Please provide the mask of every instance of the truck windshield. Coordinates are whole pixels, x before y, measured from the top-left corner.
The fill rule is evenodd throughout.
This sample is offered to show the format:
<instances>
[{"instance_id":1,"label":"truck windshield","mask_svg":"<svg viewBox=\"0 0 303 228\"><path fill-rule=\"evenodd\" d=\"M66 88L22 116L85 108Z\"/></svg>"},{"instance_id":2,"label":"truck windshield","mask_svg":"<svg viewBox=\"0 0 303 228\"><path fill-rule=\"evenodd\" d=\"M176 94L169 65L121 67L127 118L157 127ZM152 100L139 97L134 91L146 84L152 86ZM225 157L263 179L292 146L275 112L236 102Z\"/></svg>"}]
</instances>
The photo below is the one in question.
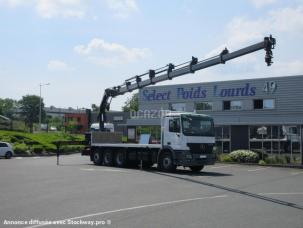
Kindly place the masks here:
<instances>
[{"instance_id":1,"label":"truck windshield","mask_svg":"<svg viewBox=\"0 0 303 228\"><path fill-rule=\"evenodd\" d=\"M197 116L191 115L181 115L182 127L183 134L187 136L214 136L214 126L212 118L208 117L201 116L195 115Z\"/></svg>"}]
</instances>

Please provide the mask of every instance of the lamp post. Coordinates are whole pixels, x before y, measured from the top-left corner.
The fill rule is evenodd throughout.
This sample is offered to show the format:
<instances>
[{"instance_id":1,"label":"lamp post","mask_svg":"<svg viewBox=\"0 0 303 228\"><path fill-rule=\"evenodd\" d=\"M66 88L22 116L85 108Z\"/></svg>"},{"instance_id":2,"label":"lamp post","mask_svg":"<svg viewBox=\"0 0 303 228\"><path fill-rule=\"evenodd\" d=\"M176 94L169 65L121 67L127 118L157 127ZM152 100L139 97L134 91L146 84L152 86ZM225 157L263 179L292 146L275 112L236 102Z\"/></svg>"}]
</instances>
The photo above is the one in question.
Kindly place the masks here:
<instances>
[{"instance_id":1,"label":"lamp post","mask_svg":"<svg viewBox=\"0 0 303 228\"><path fill-rule=\"evenodd\" d=\"M39 85L40 89L40 94L39 109L39 128L41 131L41 127L42 113L42 103L41 90L42 86L46 86L51 84L50 83L46 83L44 84L40 83Z\"/></svg>"}]
</instances>

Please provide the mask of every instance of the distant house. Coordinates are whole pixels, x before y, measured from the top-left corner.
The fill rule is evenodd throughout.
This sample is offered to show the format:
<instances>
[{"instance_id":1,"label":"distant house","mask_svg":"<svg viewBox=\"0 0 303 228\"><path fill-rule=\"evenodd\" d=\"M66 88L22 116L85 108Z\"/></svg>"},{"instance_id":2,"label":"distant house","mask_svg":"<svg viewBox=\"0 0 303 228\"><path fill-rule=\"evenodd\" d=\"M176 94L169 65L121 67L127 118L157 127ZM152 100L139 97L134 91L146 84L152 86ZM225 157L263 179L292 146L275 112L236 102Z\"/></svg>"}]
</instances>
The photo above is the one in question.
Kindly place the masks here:
<instances>
[{"instance_id":1,"label":"distant house","mask_svg":"<svg viewBox=\"0 0 303 228\"><path fill-rule=\"evenodd\" d=\"M52 117L53 118L58 117L63 119L65 128L67 129L70 128L75 133L83 133L87 131L89 123L88 122L88 117L85 109L62 108L57 108L53 106L49 106L51 107L45 107L44 109L48 117Z\"/></svg>"},{"instance_id":2,"label":"distant house","mask_svg":"<svg viewBox=\"0 0 303 228\"><path fill-rule=\"evenodd\" d=\"M73 126L73 130L71 130L75 133L86 133L84 132L88 131L88 117L86 113L65 113L65 117L64 122L65 127L67 128L71 126Z\"/></svg>"},{"instance_id":3,"label":"distant house","mask_svg":"<svg viewBox=\"0 0 303 228\"><path fill-rule=\"evenodd\" d=\"M0 115L0 129L7 129L11 128L11 119L10 119L7 117Z\"/></svg>"}]
</instances>

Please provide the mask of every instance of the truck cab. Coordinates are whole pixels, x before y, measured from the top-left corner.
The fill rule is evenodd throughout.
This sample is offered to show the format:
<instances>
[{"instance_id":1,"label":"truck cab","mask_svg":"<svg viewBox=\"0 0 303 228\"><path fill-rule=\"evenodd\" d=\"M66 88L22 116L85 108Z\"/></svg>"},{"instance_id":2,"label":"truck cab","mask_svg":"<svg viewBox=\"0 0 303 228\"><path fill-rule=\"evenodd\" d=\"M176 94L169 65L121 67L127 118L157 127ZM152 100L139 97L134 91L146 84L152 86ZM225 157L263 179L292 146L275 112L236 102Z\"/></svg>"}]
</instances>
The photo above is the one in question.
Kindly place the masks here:
<instances>
[{"instance_id":1,"label":"truck cab","mask_svg":"<svg viewBox=\"0 0 303 228\"><path fill-rule=\"evenodd\" d=\"M174 166L187 166L194 170L201 170L204 165L210 165L215 163L215 156L213 153L213 147L215 142L214 133L214 126L213 119L206 115L191 113L183 113L171 113L164 116L161 121L161 137L162 151L158 160L158 165L162 166L162 169L174 169Z\"/></svg>"}]
</instances>

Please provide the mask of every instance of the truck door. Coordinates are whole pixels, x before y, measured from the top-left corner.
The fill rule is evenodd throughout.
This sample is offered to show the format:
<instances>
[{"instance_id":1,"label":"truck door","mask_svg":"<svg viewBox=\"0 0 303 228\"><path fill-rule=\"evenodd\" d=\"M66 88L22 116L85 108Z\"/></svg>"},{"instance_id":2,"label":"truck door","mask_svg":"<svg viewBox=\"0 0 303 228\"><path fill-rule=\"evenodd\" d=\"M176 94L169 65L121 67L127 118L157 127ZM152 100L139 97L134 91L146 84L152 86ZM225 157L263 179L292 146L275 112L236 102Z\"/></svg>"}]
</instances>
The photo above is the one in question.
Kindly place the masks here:
<instances>
[{"instance_id":1,"label":"truck door","mask_svg":"<svg viewBox=\"0 0 303 228\"><path fill-rule=\"evenodd\" d=\"M166 119L165 126L166 124L164 134L163 146L169 146L173 148L173 149L177 149L180 147L181 141L181 130L180 117L169 117Z\"/></svg>"}]
</instances>

